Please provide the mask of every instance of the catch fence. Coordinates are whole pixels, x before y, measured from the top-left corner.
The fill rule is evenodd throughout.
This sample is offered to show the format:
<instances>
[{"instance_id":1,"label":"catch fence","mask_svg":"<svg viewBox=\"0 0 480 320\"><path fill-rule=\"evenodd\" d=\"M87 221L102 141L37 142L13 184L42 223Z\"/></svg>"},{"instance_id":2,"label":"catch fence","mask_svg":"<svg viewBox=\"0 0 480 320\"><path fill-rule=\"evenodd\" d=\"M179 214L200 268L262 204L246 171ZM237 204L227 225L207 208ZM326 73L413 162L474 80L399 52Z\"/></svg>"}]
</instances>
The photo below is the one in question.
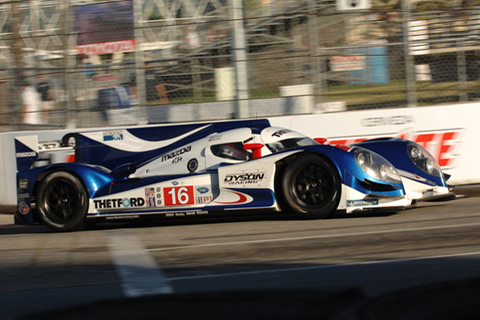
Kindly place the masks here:
<instances>
[{"instance_id":1,"label":"catch fence","mask_svg":"<svg viewBox=\"0 0 480 320\"><path fill-rule=\"evenodd\" d=\"M396 108L471 101L478 99L480 90L477 52L480 48L480 6L473 1L464 6L430 5L411 7L404 1L390 7L372 1L372 8L360 10L338 10L336 2L328 0L241 1L237 0L133 0L104 2L84 1L33 0L29 1L0 1L0 131L53 129L71 127L91 127L271 116L380 108ZM24 95L26 84L37 91L43 76L47 77L50 88L49 103L40 102L38 109L24 109ZM33 122L24 119L26 114L36 115Z\"/></svg>"}]
</instances>

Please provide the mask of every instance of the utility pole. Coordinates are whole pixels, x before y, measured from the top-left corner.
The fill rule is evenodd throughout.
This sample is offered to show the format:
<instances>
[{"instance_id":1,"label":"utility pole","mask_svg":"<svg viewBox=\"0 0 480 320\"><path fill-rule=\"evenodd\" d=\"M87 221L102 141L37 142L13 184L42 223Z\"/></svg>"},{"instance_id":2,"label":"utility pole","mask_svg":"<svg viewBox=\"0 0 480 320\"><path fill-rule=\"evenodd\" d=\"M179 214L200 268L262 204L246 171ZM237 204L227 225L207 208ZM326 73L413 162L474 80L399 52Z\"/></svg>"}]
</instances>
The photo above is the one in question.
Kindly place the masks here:
<instances>
[{"instance_id":1,"label":"utility pole","mask_svg":"<svg viewBox=\"0 0 480 320\"><path fill-rule=\"evenodd\" d=\"M411 20L411 0L402 0L401 4L402 8L403 32L404 45L405 59L405 65L407 88L407 95L408 107L416 107L417 105L416 83L415 78L415 66L414 59L411 53L410 42L410 27L409 23Z\"/></svg>"},{"instance_id":2,"label":"utility pole","mask_svg":"<svg viewBox=\"0 0 480 320\"><path fill-rule=\"evenodd\" d=\"M22 14L20 6L21 1L11 1L12 21L11 25L12 29L12 51L15 62L15 69L14 73L15 75L15 79L20 79L23 75L23 70L24 64L22 50L22 40L20 34L20 30Z\"/></svg>"},{"instance_id":3,"label":"utility pole","mask_svg":"<svg viewBox=\"0 0 480 320\"><path fill-rule=\"evenodd\" d=\"M319 104L323 102L322 94L323 88L323 75L320 66L319 46L318 39L318 19L315 11L315 7L316 1L312 0L309 0L308 3L309 14L308 19L308 32L310 52L311 78L312 83L313 81L313 93L314 109L316 109L316 104L319 103Z\"/></svg>"},{"instance_id":4,"label":"utility pole","mask_svg":"<svg viewBox=\"0 0 480 320\"><path fill-rule=\"evenodd\" d=\"M74 61L75 57L71 55L70 48L74 47L71 41L71 22L72 18L70 10L70 2L66 1L58 0L59 2L60 9L62 13L61 22L62 35L63 51L63 61L65 85L65 95L66 103L65 107L66 113L66 124L69 125L75 122L75 117L74 110L76 106L75 103L75 99L73 89L74 84L74 80L72 77L73 74L71 70L75 63Z\"/></svg>"},{"instance_id":5,"label":"utility pole","mask_svg":"<svg viewBox=\"0 0 480 320\"><path fill-rule=\"evenodd\" d=\"M13 60L14 65L13 72L13 85L14 89L11 96L11 111L10 116L12 120L11 123L19 123L22 122L17 120L22 118L21 117L22 108L20 88L17 88L17 81L24 78L23 72L24 64L22 48L22 40L20 34L20 28L21 24L22 14L20 6L22 2L18 0L11 2L11 9L12 19L11 23L12 33L12 42L11 44L12 48Z\"/></svg>"},{"instance_id":6,"label":"utility pole","mask_svg":"<svg viewBox=\"0 0 480 320\"><path fill-rule=\"evenodd\" d=\"M245 118L249 116L249 99L247 63L246 45L243 15L243 7L242 0L232 0L233 39L232 47L235 72L236 88L236 99L235 118Z\"/></svg>"}]
</instances>

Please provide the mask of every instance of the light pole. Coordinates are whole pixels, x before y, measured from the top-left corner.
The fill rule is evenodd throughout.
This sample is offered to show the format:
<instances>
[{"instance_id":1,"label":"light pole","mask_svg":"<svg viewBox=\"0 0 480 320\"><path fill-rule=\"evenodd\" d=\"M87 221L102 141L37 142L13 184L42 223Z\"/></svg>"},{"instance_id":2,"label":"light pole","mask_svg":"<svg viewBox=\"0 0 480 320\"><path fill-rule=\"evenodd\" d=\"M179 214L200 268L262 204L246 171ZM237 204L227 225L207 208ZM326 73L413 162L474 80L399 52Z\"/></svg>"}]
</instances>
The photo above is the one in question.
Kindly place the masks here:
<instances>
[{"instance_id":1,"label":"light pole","mask_svg":"<svg viewBox=\"0 0 480 320\"><path fill-rule=\"evenodd\" d=\"M249 97L247 63L246 47L243 15L243 7L242 0L232 0L233 39L232 48L233 56L233 60L235 72L236 88L235 118L247 118L249 115Z\"/></svg>"}]
</instances>

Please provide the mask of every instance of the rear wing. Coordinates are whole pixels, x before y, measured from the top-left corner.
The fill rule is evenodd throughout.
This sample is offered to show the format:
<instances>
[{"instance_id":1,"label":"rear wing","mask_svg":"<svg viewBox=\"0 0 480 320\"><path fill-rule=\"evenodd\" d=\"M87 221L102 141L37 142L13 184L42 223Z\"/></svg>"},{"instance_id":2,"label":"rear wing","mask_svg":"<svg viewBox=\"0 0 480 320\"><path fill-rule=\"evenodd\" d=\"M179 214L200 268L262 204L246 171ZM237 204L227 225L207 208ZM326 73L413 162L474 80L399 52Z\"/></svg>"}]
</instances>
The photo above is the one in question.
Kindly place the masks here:
<instances>
[{"instance_id":1,"label":"rear wing","mask_svg":"<svg viewBox=\"0 0 480 320\"><path fill-rule=\"evenodd\" d=\"M30 135L28 136L21 136L15 138L16 157L17 171L24 171L35 167L39 167L49 165L54 163L75 162L75 144L69 142L68 135L63 138L61 143L58 141L38 142L38 135Z\"/></svg>"}]
</instances>

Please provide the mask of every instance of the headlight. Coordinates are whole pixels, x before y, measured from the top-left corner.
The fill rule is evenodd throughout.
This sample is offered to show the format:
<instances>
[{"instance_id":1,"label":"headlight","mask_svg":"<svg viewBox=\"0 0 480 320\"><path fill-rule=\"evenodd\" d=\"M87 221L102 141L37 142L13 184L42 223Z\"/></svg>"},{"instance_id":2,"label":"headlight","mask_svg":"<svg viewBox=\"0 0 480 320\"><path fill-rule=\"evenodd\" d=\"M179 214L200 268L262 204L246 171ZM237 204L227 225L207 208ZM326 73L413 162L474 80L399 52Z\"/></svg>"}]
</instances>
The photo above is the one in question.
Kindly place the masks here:
<instances>
[{"instance_id":1,"label":"headlight","mask_svg":"<svg viewBox=\"0 0 480 320\"><path fill-rule=\"evenodd\" d=\"M410 142L407 147L407 151L410 158L416 166L425 172L431 175L436 176L441 176L441 169L437 162L434 158L425 148L418 144L413 142Z\"/></svg>"},{"instance_id":2,"label":"headlight","mask_svg":"<svg viewBox=\"0 0 480 320\"><path fill-rule=\"evenodd\" d=\"M394 167L384 158L377 154L362 148L355 148L355 159L360 168L366 173L371 176L379 180L390 183L401 183L401 179L400 176Z\"/></svg>"}]
</instances>

